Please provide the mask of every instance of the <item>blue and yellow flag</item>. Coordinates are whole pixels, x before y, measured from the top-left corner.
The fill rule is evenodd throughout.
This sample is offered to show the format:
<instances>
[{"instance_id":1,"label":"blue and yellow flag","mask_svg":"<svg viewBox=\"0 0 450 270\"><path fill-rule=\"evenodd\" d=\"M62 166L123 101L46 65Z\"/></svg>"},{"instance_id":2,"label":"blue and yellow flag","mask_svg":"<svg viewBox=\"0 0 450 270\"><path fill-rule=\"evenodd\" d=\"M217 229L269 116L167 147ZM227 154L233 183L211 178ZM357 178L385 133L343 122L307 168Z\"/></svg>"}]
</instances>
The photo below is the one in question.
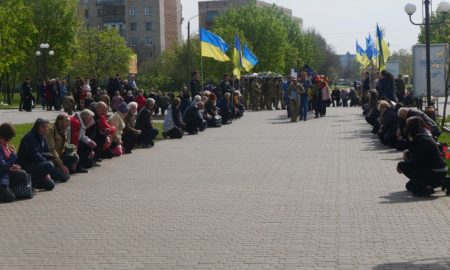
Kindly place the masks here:
<instances>
[{"instance_id":1,"label":"blue and yellow flag","mask_svg":"<svg viewBox=\"0 0 450 270\"><path fill-rule=\"evenodd\" d=\"M259 63L259 60L257 58L250 50L247 46L248 45L244 45L242 56L242 65L247 72L249 72L255 66Z\"/></svg>"},{"instance_id":2,"label":"blue and yellow flag","mask_svg":"<svg viewBox=\"0 0 450 270\"><path fill-rule=\"evenodd\" d=\"M368 66L370 63L370 61L367 56L363 48L359 45L357 41L356 42L356 61L361 64L364 68Z\"/></svg>"},{"instance_id":3,"label":"blue and yellow flag","mask_svg":"<svg viewBox=\"0 0 450 270\"><path fill-rule=\"evenodd\" d=\"M377 31L377 41L379 56L378 62L379 64L379 69L381 70L385 69L386 63L388 59L390 56L390 51L387 43L384 39L382 30L380 28L377 23L376 33Z\"/></svg>"},{"instance_id":4,"label":"blue and yellow flag","mask_svg":"<svg viewBox=\"0 0 450 270\"><path fill-rule=\"evenodd\" d=\"M242 65L242 53L240 41L238 37L236 35L235 37L235 41L234 45L233 58L234 67L233 71L233 75L240 79L241 75Z\"/></svg>"},{"instance_id":5,"label":"blue and yellow flag","mask_svg":"<svg viewBox=\"0 0 450 270\"><path fill-rule=\"evenodd\" d=\"M228 44L220 37L208 31L201 27L200 31L201 53L201 57L207 57L212 58L218 61L226 62L231 60L229 58L226 54L229 48Z\"/></svg>"}]
</instances>

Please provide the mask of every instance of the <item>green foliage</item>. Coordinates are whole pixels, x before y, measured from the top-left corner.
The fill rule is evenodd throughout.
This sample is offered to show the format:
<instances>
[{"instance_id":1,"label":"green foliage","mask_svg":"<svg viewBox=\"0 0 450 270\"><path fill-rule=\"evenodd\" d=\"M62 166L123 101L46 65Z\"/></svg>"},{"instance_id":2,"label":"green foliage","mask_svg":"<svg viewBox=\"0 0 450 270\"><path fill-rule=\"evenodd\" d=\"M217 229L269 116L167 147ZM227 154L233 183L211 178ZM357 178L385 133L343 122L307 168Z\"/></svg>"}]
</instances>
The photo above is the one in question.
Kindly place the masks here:
<instances>
[{"instance_id":1,"label":"green foliage","mask_svg":"<svg viewBox=\"0 0 450 270\"><path fill-rule=\"evenodd\" d=\"M191 53L191 67L188 67L188 44L187 43L178 44L165 51L157 61L147 61L141 64L139 68L140 74L137 78L139 87L152 91L180 91L188 83L191 78L191 72L194 70L200 70L200 50L198 37L191 37L190 41ZM203 61L207 62L208 61L205 57ZM217 64L219 62L213 61Z\"/></svg>"},{"instance_id":2,"label":"green foliage","mask_svg":"<svg viewBox=\"0 0 450 270\"><path fill-rule=\"evenodd\" d=\"M28 53L27 51L32 43L30 36L30 34L36 33L34 25L30 24L28 19L31 15L31 11L26 7L27 1L23 0L5 0L0 3L0 75L14 71L18 67L26 60Z\"/></svg>"},{"instance_id":3,"label":"green foliage","mask_svg":"<svg viewBox=\"0 0 450 270\"><path fill-rule=\"evenodd\" d=\"M449 43L450 45L450 20L447 14L447 19L443 22L439 24L437 23L442 21L443 15L443 14L439 12L436 13L431 14L431 21L432 25L430 25L430 37L431 43ZM425 44L425 28L421 26L421 31L419 34L418 41L423 44Z\"/></svg>"},{"instance_id":4,"label":"green foliage","mask_svg":"<svg viewBox=\"0 0 450 270\"><path fill-rule=\"evenodd\" d=\"M82 20L79 16L77 11L79 0L40 0L38 1L27 1L32 14L27 20L30 23L38 30L31 36L32 40L32 45L27 52L29 56L29 63L36 63L36 57L35 53L41 43L48 43L50 46L49 50L53 50L56 54L48 58L48 51L45 52L48 60L48 70L47 77L56 77L65 75L69 69L75 52L75 38L80 26ZM28 69L29 75L35 75L36 65L30 65Z\"/></svg>"},{"instance_id":5,"label":"green foliage","mask_svg":"<svg viewBox=\"0 0 450 270\"><path fill-rule=\"evenodd\" d=\"M401 50L395 52L390 56L389 60L396 60L400 61L400 73L404 75L412 75L412 54L406 50L402 49L399 49Z\"/></svg>"},{"instance_id":6,"label":"green foliage","mask_svg":"<svg viewBox=\"0 0 450 270\"><path fill-rule=\"evenodd\" d=\"M78 76L89 77L100 79L104 79L113 74L127 74L129 68L130 58L132 54L132 50L126 46L125 41L115 29L104 29L90 28L88 29L84 29L79 32L77 40L77 51L73 63L72 72Z\"/></svg>"},{"instance_id":7,"label":"green foliage","mask_svg":"<svg viewBox=\"0 0 450 270\"><path fill-rule=\"evenodd\" d=\"M223 15L217 17L214 23L213 32L222 37L231 47L234 43L234 34L240 34L241 41L245 40L254 53L258 58L260 62L255 68L255 71L272 71L281 73L285 72L286 66L286 54L288 53L289 43L288 27L289 21L279 10L274 7L269 8L265 7L257 7L253 4L237 9L231 9ZM220 77L225 72L218 72L218 70L222 71L231 69L233 63L213 63L205 62L205 69L208 73L216 67L215 78ZM294 35L289 38L295 40ZM232 50L229 55L231 56Z\"/></svg>"}]
</instances>

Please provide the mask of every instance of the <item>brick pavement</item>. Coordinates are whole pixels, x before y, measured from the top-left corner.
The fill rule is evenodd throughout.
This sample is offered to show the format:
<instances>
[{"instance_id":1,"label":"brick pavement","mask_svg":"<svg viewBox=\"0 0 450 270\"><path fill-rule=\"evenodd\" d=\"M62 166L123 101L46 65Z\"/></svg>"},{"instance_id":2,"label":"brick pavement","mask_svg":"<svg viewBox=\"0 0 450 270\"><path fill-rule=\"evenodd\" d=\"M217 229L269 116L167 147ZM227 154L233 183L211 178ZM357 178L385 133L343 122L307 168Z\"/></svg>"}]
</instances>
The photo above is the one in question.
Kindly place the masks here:
<instances>
[{"instance_id":1,"label":"brick pavement","mask_svg":"<svg viewBox=\"0 0 450 270\"><path fill-rule=\"evenodd\" d=\"M328 117L292 124L277 111L249 113L241 120L220 129L211 129L198 136L187 136L181 140L159 142L152 150L137 150L131 155L103 162L102 166L56 187L53 192L41 192L32 200L0 205L0 269L241 269L450 269L450 199L439 192L431 199L412 198L404 190L405 179L394 171L401 154L380 146L361 117L359 109L343 109L330 109Z\"/></svg>"},{"instance_id":2,"label":"brick pavement","mask_svg":"<svg viewBox=\"0 0 450 270\"><path fill-rule=\"evenodd\" d=\"M6 122L10 122L14 124L18 124L33 123L38 117L45 118L52 121L55 120L59 112L57 111L45 111L40 107L36 107L32 112L18 111L18 109L0 109L0 123Z\"/></svg>"}]
</instances>

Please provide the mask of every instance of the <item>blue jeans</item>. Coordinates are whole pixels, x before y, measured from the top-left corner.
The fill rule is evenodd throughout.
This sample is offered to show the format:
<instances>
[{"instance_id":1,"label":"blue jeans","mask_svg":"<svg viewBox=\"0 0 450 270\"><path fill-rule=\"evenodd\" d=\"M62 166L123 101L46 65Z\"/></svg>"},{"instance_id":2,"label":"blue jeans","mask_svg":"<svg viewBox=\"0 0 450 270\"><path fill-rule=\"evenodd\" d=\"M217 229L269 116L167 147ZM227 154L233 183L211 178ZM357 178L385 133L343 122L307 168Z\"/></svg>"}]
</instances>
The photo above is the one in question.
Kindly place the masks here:
<instances>
[{"instance_id":1,"label":"blue jeans","mask_svg":"<svg viewBox=\"0 0 450 270\"><path fill-rule=\"evenodd\" d=\"M300 119L302 119L306 121L307 117L308 109L308 96L306 95L302 95L300 98L300 109L299 111Z\"/></svg>"}]
</instances>

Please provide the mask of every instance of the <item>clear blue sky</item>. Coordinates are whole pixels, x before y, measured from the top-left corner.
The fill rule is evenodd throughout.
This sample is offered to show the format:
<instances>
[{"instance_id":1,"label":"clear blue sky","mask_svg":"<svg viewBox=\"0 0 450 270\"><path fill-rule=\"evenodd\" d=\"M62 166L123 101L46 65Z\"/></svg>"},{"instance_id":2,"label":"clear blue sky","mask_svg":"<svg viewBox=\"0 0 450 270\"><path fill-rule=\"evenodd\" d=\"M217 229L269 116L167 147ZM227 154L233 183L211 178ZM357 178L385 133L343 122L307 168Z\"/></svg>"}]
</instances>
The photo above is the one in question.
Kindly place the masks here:
<instances>
[{"instance_id":1,"label":"clear blue sky","mask_svg":"<svg viewBox=\"0 0 450 270\"><path fill-rule=\"evenodd\" d=\"M355 42L358 38L360 44L365 48L365 42L364 38L370 32L374 35L377 21L386 31L386 39L393 50L405 49L410 50L413 45L417 42L417 38L420 28L410 23L408 17L404 11L405 4L411 2L417 5L417 12L413 17L416 22L421 21L421 0L308 0L267 0L264 2L273 3L292 9L294 16L303 18L305 28L314 28L320 32L335 49L337 53L342 54L348 51L354 54ZM187 19L192 17L198 14L198 0L182 0L184 21L183 28L183 36L186 37ZM191 20L191 30L198 33L198 19ZM433 8L436 8L439 1L434 1Z\"/></svg>"}]
</instances>

